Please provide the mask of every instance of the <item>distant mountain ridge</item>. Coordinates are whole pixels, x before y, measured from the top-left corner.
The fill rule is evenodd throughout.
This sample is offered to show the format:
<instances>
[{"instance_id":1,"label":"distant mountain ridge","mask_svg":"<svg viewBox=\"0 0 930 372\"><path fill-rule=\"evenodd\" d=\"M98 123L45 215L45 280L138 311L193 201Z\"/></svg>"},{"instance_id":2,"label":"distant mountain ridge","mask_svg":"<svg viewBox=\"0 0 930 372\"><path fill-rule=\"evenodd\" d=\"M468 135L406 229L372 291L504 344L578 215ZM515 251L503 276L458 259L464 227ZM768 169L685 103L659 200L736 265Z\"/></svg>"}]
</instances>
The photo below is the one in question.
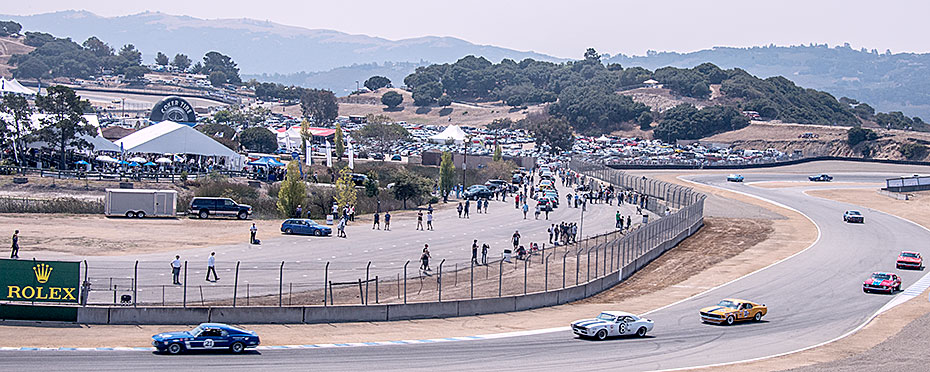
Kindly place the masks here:
<instances>
[{"instance_id":1,"label":"distant mountain ridge","mask_svg":"<svg viewBox=\"0 0 930 372\"><path fill-rule=\"evenodd\" d=\"M826 45L809 45L784 47L776 46L742 48L720 47L688 53L663 52L659 53L651 52L644 56L616 55L604 61L608 63L618 63L625 67L640 66L651 70L667 66L690 68L705 62L710 62L722 68L740 68L758 77L784 76L800 86L829 92L837 98L845 96L866 102L879 111L901 111L910 116L919 116L924 119L930 118L930 54L901 53L895 54L864 49L854 50L847 45L830 48Z\"/></svg>"},{"instance_id":2,"label":"distant mountain ridge","mask_svg":"<svg viewBox=\"0 0 930 372\"><path fill-rule=\"evenodd\" d=\"M152 63L156 52L161 51L170 56L180 52L186 54L196 61L206 52L215 50L230 56L238 63L242 74L314 72L325 71L349 65L389 62L428 62L437 63L452 62L467 54L481 55L491 60L532 58L549 61L561 61L565 60L539 53L513 50L494 46L473 44L458 38L432 36L395 40L323 29L310 29L251 19L220 19L210 20L152 12L114 17L103 17L87 11L74 10L24 16L0 15L0 19L10 19L22 24L24 31L38 31L50 33L59 37L70 37L79 43L91 36L96 36L117 49L124 44L132 43L142 52L145 63Z\"/></svg>"}]
</instances>

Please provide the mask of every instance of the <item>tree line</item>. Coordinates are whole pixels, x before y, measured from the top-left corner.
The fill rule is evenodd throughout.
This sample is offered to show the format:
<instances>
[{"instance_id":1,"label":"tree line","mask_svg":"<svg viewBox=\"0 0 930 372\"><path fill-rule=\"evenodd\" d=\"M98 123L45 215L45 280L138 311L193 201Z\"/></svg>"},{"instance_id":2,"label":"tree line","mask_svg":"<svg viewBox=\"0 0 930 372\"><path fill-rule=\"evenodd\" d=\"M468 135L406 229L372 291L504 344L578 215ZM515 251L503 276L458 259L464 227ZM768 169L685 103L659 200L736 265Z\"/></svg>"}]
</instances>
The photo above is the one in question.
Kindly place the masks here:
<instances>
[{"instance_id":1,"label":"tree line","mask_svg":"<svg viewBox=\"0 0 930 372\"><path fill-rule=\"evenodd\" d=\"M142 65L142 53L132 44L127 44L117 50L95 36L90 37L80 44L68 38L59 38L47 33L26 31L23 43L36 48L27 54L16 54L10 57L10 64L14 66L13 77L39 80L60 77L85 79L104 74L118 74L130 81L139 81L149 69ZM237 65L230 57L216 51L207 52L202 60L192 64L192 60L185 54L179 53L169 60L168 56L160 51L156 53L155 64L162 66L172 66L175 70L207 75L214 87L229 84L239 85L242 83Z\"/></svg>"}]
</instances>

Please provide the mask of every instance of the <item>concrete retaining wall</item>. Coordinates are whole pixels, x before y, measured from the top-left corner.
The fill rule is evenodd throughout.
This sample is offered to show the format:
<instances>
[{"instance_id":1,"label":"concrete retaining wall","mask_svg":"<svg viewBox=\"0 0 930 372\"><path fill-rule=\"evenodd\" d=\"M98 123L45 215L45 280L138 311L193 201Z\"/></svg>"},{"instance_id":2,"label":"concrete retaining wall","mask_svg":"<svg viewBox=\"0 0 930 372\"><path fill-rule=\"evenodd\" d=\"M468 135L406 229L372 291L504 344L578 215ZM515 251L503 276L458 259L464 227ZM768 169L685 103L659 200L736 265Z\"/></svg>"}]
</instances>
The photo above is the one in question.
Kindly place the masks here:
<instances>
[{"instance_id":1,"label":"concrete retaining wall","mask_svg":"<svg viewBox=\"0 0 930 372\"><path fill-rule=\"evenodd\" d=\"M216 307L210 309L210 321L213 322L243 324L258 323L280 323L287 324L300 323L304 322L304 308L299 307Z\"/></svg>"},{"instance_id":2,"label":"concrete retaining wall","mask_svg":"<svg viewBox=\"0 0 930 372\"><path fill-rule=\"evenodd\" d=\"M507 296L508 297L478 299L472 300L463 300L457 302L459 316L469 316L508 312L516 311L516 296Z\"/></svg>"},{"instance_id":3,"label":"concrete retaining wall","mask_svg":"<svg viewBox=\"0 0 930 372\"><path fill-rule=\"evenodd\" d=\"M417 303L406 304L386 305L387 309L388 320L404 320L415 319L438 318L453 317L458 316L458 301L452 302L439 302Z\"/></svg>"},{"instance_id":4,"label":"concrete retaining wall","mask_svg":"<svg viewBox=\"0 0 930 372\"><path fill-rule=\"evenodd\" d=\"M303 308L304 312L303 323L327 323L350 322L361 322L384 321L388 321L388 310L386 305L364 306L354 305L352 306L315 306Z\"/></svg>"},{"instance_id":5,"label":"concrete retaining wall","mask_svg":"<svg viewBox=\"0 0 930 372\"><path fill-rule=\"evenodd\" d=\"M110 307L108 313L108 324L197 324L210 321L209 312L210 314L210 308L162 308L140 307L136 308L130 307ZM81 318L81 312L87 308L80 308L78 317Z\"/></svg>"}]
</instances>

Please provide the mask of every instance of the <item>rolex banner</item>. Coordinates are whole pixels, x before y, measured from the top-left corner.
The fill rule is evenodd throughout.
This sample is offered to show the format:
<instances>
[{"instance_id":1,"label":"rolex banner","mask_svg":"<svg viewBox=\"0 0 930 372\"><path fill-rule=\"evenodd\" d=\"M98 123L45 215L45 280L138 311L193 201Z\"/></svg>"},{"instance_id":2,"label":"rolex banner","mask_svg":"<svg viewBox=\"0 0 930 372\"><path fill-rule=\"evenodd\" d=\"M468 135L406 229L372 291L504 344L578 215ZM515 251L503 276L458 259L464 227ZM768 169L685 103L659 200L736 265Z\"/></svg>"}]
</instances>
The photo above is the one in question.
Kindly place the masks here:
<instances>
[{"instance_id":1,"label":"rolex banner","mask_svg":"<svg viewBox=\"0 0 930 372\"><path fill-rule=\"evenodd\" d=\"M0 301L70 302L77 303L79 298L80 266L79 262L22 260L0 259Z\"/></svg>"}]
</instances>

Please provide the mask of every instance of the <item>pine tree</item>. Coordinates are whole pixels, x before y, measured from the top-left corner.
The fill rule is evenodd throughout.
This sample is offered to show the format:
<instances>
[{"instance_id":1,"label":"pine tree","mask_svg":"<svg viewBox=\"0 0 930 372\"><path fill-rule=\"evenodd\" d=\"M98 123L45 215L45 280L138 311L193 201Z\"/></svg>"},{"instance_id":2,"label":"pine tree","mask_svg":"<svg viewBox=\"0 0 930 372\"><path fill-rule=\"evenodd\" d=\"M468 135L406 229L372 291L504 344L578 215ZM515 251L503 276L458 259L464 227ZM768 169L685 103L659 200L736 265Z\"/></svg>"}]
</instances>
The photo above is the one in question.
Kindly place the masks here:
<instances>
[{"instance_id":1,"label":"pine tree","mask_svg":"<svg viewBox=\"0 0 930 372\"><path fill-rule=\"evenodd\" d=\"M335 149L337 159L341 159L343 157L345 150L343 131L341 125L342 124L336 124L336 130L334 135Z\"/></svg>"}]
</instances>

